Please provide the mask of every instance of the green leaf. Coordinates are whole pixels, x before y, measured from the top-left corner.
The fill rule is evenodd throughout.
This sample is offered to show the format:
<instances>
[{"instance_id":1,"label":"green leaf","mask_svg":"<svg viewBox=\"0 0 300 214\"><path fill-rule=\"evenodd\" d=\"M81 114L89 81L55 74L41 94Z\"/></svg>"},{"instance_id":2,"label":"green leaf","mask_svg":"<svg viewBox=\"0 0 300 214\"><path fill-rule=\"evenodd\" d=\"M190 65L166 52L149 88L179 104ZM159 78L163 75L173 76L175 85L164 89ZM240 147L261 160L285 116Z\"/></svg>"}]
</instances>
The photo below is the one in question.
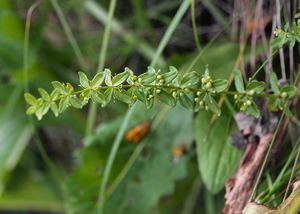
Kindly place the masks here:
<instances>
[{"instance_id":1,"label":"green leaf","mask_svg":"<svg viewBox=\"0 0 300 214\"><path fill-rule=\"evenodd\" d=\"M252 104L247 108L246 113L251 115L257 118L261 117L260 116L260 112L256 104L252 102Z\"/></svg>"},{"instance_id":2,"label":"green leaf","mask_svg":"<svg viewBox=\"0 0 300 214\"><path fill-rule=\"evenodd\" d=\"M25 100L29 105L37 105L37 101L38 102L36 98L32 95L30 93L26 93L24 94Z\"/></svg>"},{"instance_id":3,"label":"green leaf","mask_svg":"<svg viewBox=\"0 0 300 214\"><path fill-rule=\"evenodd\" d=\"M91 93L91 97L94 102L99 103L103 105L105 105L106 101L106 99L104 95L99 92L95 91Z\"/></svg>"},{"instance_id":4,"label":"green leaf","mask_svg":"<svg viewBox=\"0 0 300 214\"><path fill-rule=\"evenodd\" d=\"M221 111L218 105L212 96L208 96L208 100L207 103L208 107L211 111L215 113L219 116L220 116L221 112Z\"/></svg>"},{"instance_id":5,"label":"green leaf","mask_svg":"<svg viewBox=\"0 0 300 214\"><path fill-rule=\"evenodd\" d=\"M293 113L289 108L287 105L283 110L284 113L286 117L289 117L287 118L292 119L294 117Z\"/></svg>"},{"instance_id":6,"label":"green leaf","mask_svg":"<svg viewBox=\"0 0 300 214\"><path fill-rule=\"evenodd\" d=\"M278 83L278 79L276 73L272 72L271 71L270 78L270 82L271 88L275 94L281 93L280 92L280 91Z\"/></svg>"},{"instance_id":7,"label":"green leaf","mask_svg":"<svg viewBox=\"0 0 300 214\"><path fill-rule=\"evenodd\" d=\"M96 88L100 86L104 80L105 78L105 73L103 72L98 72L91 81L90 84L92 88Z\"/></svg>"},{"instance_id":8,"label":"green leaf","mask_svg":"<svg viewBox=\"0 0 300 214\"><path fill-rule=\"evenodd\" d=\"M189 160L188 155L178 159L175 163L172 160L172 149L180 146L184 142L189 149L194 135L192 127L193 113L179 107L168 111L163 120L158 125L157 129L145 138L145 150L150 153L144 152L138 157L133 165L120 184L111 195L107 195L104 209L104 213L122 214L123 213L152 213L153 210L164 196L169 197L174 192L178 182L187 176L187 165ZM98 167L103 167L106 162L108 152L112 142L118 130L122 120L118 118L109 123L103 124L96 129L95 133L89 140L88 147L82 148L79 152L80 164L67 181L65 190L66 202L67 213L78 213L76 214L96 213L97 204L92 201L97 196L99 187L99 181L102 177L102 173L94 174ZM113 174L117 175L128 160L133 151L129 146L121 146L119 153L113 168ZM138 109L134 114L129 122L128 127L133 127L140 123L150 119L153 112L145 111L144 105L139 105ZM109 181L111 184L115 177L111 177ZM125 140L121 145L126 145Z\"/></svg>"},{"instance_id":9,"label":"green leaf","mask_svg":"<svg viewBox=\"0 0 300 214\"><path fill-rule=\"evenodd\" d=\"M177 77L178 73L177 69L175 67L171 66L169 68L169 72L162 74L163 80L164 78L164 83L166 84L171 82Z\"/></svg>"},{"instance_id":10,"label":"green leaf","mask_svg":"<svg viewBox=\"0 0 300 214\"><path fill-rule=\"evenodd\" d=\"M54 89L55 89L61 94L66 94L67 93L64 85L61 83L57 81L54 81L50 83L52 84L52 85Z\"/></svg>"},{"instance_id":11,"label":"green leaf","mask_svg":"<svg viewBox=\"0 0 300 214\"><path fill-rule=\"evenodd\" d=\"M57 99L58 99L58 98L60 94L57 89L55 89L51 92L50 97L50 99L53 101Z\"/></svg>"},{"instance_id":12,"label":"green leaf","mask_svg":"<svg viewBox=\"0 0 300 214\"><path fill-rule=\"evenodd\" d=\"M226 109L222 109L223 113L215 122L213 126L209 125L212 115L213 114L206 111L201 111L197 114L196 121L196 132L197 154L198 164L201 175L202 180L206 187L211 193L215 194L221 191L224 187L224 183L226 179L233 175L233 174L239 165L239 161L241 157L241 152L230 144L230 133L234 130L235 126L230 111Z\"/></svg>"},{"instance_id":13,"label":"green leaf","mask_svg":"<svg viewBox=\"0 0 300 214\"><path fill-rule=\"evenodd\" d=\"M245 91L243 78L241 73L240 70L234 70L234 81L236 89L239 92L243 92Z\"/></svg>"},{"instance_id":14,"label":"green leaf","mask_svg":"<svg viewBox=\"0 0 300 214\"><path fill-rule=\"evenodd\" d=\"M198 73L194 71L190 72L189 72L185 74L184 74L180 82L181 87L187 87L196 85L199 81L199 77L200 77Z\"/></svg>"},{"instance_id":15,"label":"green leaf","mask_svg":"<svg viewBox=\"0 0 300 214\"><path fill-rule=\"evenodd\" d=\"M44 104L38 107L40 108L37 108L37 112L36 110L35 114L38 120L41 120L44 115L46 114L50 107L49 105Z\"/></svg>"},{"instance_id":16,"label":"green leaf","mask_svg":"<svg viewBox=\"0 0 300 214\"><path fill-rule=\"evenodd\" d=\"M121 84L127 80L130 74L129 73L126 69L124 72L118 74L114 77L113 77L112 81L112 85L115 86L121 85Z\"/></svg>"},{"instance_id":17,"label":"green leaf","mask_svg":"<svg viewBox=\"0 0 300 214\"><path fill-rule=\"evenodd\" d=\"M71 96L73 97L70 97L69 101L72 106L79 109L82 108L82 104L80 100L78 98Z\"/></svg>"},{"instance_id":18,"label":"green leaf","mask_svg":"<svg viewBox=\"0 0 300 214\"><path fill-rule=\"evenodd\" d=\"M26 110L26 114L29 115L31 115L35 113L37 109L37 107L35 106L31 106Z\"/></svg>"},{"instance_id":19,"label":"green leaf","mask_svg":"<svg viewBox=\"0 0 300 214\"><path fill-rule=\"evenodd\" d=\"M246 86L247 91L251 91L252 90L257 94L258 94L262 93L265 89L265 83L261 81L251 80L252 81L248 82L247 87Z\"/></svg>"},{"instance_id":20,"label":"green leaf","mask_svg":"<svg viewBox=\"0 0 300 214\"><path fill-rule=\"evenodd\" d=\"M9 174L13 171L21 159L23 153L31 139L33 133L32 126L26 123L26 119L21 115L14 113L14 116L10 115L9 121L3 118L1 114L0 121L0 144L1 148L0 153L0 193L2 197L2 195L4 188L8 179ZM1 202L3 199L1 196Z\"/></svg>"},{"instance_id":21,"label":"green leaf","mask_svg":"<svg viewBox=\"0 0 300 214\"><path fill-rule=\"evenodd\" d=\"M154 70L154 72L148 69L148 71L138 76L138 78L142 84L149 84L153 83L156 79L156 74Z\"/></svg>"},{"instance_id":22,"label":"green leaf","mask_svg":"<svg viewBox=\"0 0 300 214\"><path fill-rule=\"evenodd\" d=\"M66 90L67 94L71 94L74 90L73 86L69 83L67 83L66 86Z\"/></svg>"},{"instance_id":23,"label":"green leaf","mask_svg":"<svg viewBox=\"0 0 300 214\"><path fill-rule=\"evenodd\" d=\"M90 87L88 78L87 78L86 74L82 72L78 72L80 85L84 88L89 88Z\"/></svg>"},{"instance_id":24,"label":"green leaf","mask_svg":"<svg viewBox=\"0 0 300 214\"><path fill-rule=\"evenodd\" d=\"M105 70L104 68L105 78L105 84L108 86L112 86L112 82L111 77L112 79L111 72L110 70L106 68Z\"/></svg>"},{"instance_id":25,"label":"green leaf","mask_svg":"<svg viewBox=\"0 0 300 214\"><path fill-rule=\"evenodd\" d=\"M54 102L53 101L50 105L50 107L52 111L56 117L59 115L59 112L57 104Z\"/></svg>"},{"instance_id":26,"label":"green leaf","mask_svg":"<svg viewBox=\"0 0 300 214\"><path fill-rule=\"evenodd\" d=\"M137 88L135 88L133 93L134 93L135 96L137 96L137 99L146 104L147 102L147 94L142 91L141 89Z\"/></svg>"},{"instance_id":27,"label":"green leaf","mask_svg":"<svg viewBox=\"0 0 300 214\"><path fill-rule=\"evenodd\" d=\"M227 87L228 81L224 79L217 79L213 81L212 84L212 89L216 91L218 93L223 92Z\"/></svg>"},{"instance_id":28,"label":"green leaf","mask_svg":"<svg viewBox=\"0 0 300 214\"><path fill-rule=\"evenodd\" d=\"M289 86L285 86L281 89L281 93L287 93L287 98L289 99L293 97L297 94L297 88L293 85L287 85Z\"/></svg>"},{"instance_id":29,"label":"green leaf","mask_svg":"<svg viewBox=\"0 0 300 214\"><path fill-rule=\"evenodd\" d=\"M116 99L120 101L125 103L130 104L132 103L132 100L130 96L128 95L127 94L125 90L114 90L114 95Z\"/></svg>"},{"instance_id":30,"label":"green leaf","mask_svg":"<svg viewBox=\"0 0 300 214\"><path fill-rule=\"evenodd\" d=\"M105 104L101 106L104 107L105 106L111 101L114 90L113 88L108 88L104 93L105 100Z\"/></svg>"},{"instance_id":31,"label":"green leaf","mask_svg":"<svg viewBox=\"0 0 300 214\"><path fill-rule=\"evenodd\" d=\"M147 109L151 109L153 107L154 103L154 98L149 98L148 100L147 98L146 105Z\"/></svg>"},{"instance_id":32,"label":"green leaf","mask_svg":"<svg viewBox=\"0 0 300 214\"><path fill-rule=\"evenodd\" d=\"M191 98L187 95L184 93L183 94L179 96L179 101L181 105L189 110L193 110L193 102Z\"/></svg>"},{"instance_id":33,"label":"green leaf","mask_svg":"<svg viewBox=\"0 0 300 214\"><path fill-rule=\"evenodd\" d=\"M158 95L159 100L164 103L170 106L175 106L176 102L176 99L168 92L164 90L161 90L161 91Z\"/></svg>"},{"instance_id":34,"label":"green leaf","mask_svg":"<svg viewBox=\"0 0 300 214\"><path fill-rule=\"evenodd\" d=\"M50 94L49 96L48 92L41 88L38 88L38 90L43 100L48 101L50 101Z\"/></svg>"},{"instance_id":35,"label":"green leaf","mask_svg":"<svg viewBox=\"0 0 300 214\"><path fill-rule=\"evenodd\" d=\"M69 99L68 97L64 97L66 98L62 98L59 103L59 112L62 113L65 109L69 107L70 104Z\"/></svg>"}]
</instances>

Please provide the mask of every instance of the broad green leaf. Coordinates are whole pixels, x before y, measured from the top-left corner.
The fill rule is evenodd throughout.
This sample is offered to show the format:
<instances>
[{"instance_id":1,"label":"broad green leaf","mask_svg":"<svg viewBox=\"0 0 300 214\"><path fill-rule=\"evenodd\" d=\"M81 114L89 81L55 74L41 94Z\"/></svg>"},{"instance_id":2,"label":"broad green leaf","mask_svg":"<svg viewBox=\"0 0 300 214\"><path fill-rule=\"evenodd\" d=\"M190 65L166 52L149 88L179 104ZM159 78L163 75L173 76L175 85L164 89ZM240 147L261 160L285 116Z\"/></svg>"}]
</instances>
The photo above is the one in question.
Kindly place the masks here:
<instances>
[{"instance_id":1,"label":"broad green leaf","mask_svg":"<svg viewBox=\"0 0 300 214\"><path fill-rule=\"evenodd\" d=\"M130 75L128 71L123 71L125 72L120 73L113 77L112 81L112 85L115 86L121 85L122 83L126 81L129 76Z\"/></svg>"},{"instance_id":2,"label":"broad green leaf","mask_svg":"<svg viewBox=\"0 0 300 214\"><path fill-rule=\"evenodd\" d=\"M280 92L280 91L278 83L278 79L276 73L272 72L271 71L270 78L270 82L271 88L275 94L281 93Z\"/></svg>"},{"instance_id":3,"label":"broad green leaf","mask_svg":"<svg viewBox=\"0 0 300 214\"><path fill-rule=\"evenodd\" d=\"M252 81L248 82L247 87L246 86L247 91L251 91L252 90L257 94L258 94L262 93L265 89L265 83L261 81L251 80Z\"/></svg>"},{"instance_id":4,"label":"broad green leaf","mask_svg":"<svg viewBox=\"0 0 300 214\"><path fill-rule=\"evenodd\" d=\"M159 127L150 134L145 140L146 145L145 150L149 153L139 155L133 166L117 188L106 200L104 213L112 213L116 214L131 213L151 213L162 197L172 194L175 188L176 182L185 177L187 172L186 165L189 157L182 157L175 164L172 160L172 148L179 146L184 142L189 147L193 137L192 120L192 113L182 108L175 108L168 112L163 121L159 123ZM93 138L94 144L88 144L89 146L80 150L81 164L68 181L66 188L66 207L70 213L96 213L96 204L92 202L93 198L97 197L99 186L99 181L101 181L101 174L96 174L95 170L100 167L103 167L106 161L100 158L107 155L108 142L113 140L119 127L120 119L105 125L101 125ZM133 151L127 152L129 147L125 147L125 142L121 148L115 164L114 170L122 169ZM149 113L140 107L129 123L129 127L136 126L137 120L141 122L150 117ZM118 174L118 170L113 173ZM110 181L113 182L113 176Z\"/></svg>"},{"instance_id":5,"label":"broad green leaf","mask_svg":"<svg viewBox=\"0 0 300 214\"><path fill-rule=\"evenodd\" d=\"M203 182L207 188L211 193L215 194L221 191L224 187L224 181L231 176L232 176L235 171L239 165L239 161L241 157L241 152L230 144L230 136L235 126L232 117L230 113L227 109L222 109L223 112L220 117L218 117L213 126L209 125L212 115L213 114L206 111L200 111L196 118L196 133L197 153L197 157L200 171Z\"/></svg>"},{"instance_id":6,"label":"broad green leaf","mask_svg":"<svg viewBox=\"0 0 300 214\"><path fill-rule=\"evenodd\" d=\"M187 72L189 73L184 74L180 82L181 87L187 87L196 85L199 81L200 76L199 75L197 72L193 71L191 72Z\"/></svg>"},{"instance_id":7,"label":"broad green leaf","mask_svg":"<svg viewBox=\"0 0 300 214\"><path fill-rule=\"evenodd\" d=\"M105 73L103 72L98 72L91 81L90 84L92 88L96 88L100 86L104 80L105 78Z\"/></svg>"},{"instance_id":8,"label":"broad green leaf","mask_svg":"<svg viewBox=\"0 0 300 214\"><path fill-rule=\"evenodd\" d=\"M218 93L222 92L223 91L227 88L228 81L224 79L217 79L213 81L212 84L212 90L214 90Z\"/></svg>"},{"instance_id":9,"label":"broad green leaf","mask_svg":"<svg viewBox=\"0 0 300 214\"><path fill-rule=\"evenodd\" d=\"M80 85L84 88L89 88L90 87L88 78L87 78L86 74L82 72L78 72Z\"/></svg>"},{"instance_id":10,"label":"broad green leaf","mask_svg":"<svg viewBox=\"0 0 300 214\"><path fill-rule=\"evenodd\" d=\"M189 110L193 110L193 102L191 98L187 95L183 93L183 94L178 97L180 98L178 98L181 105Z\"/></svg>"},{"instance_id":11,"label":"broad green leaf","mask_svg":"<svg viewBox=\"0 0 300 214\"><path fill-rule=\"evenodd\" d=\"M243 92L245 91L243 78L240 70L234 70L234 81L236 89L239 92Z\"/></svg>"},{"instance_id":12,"label":"broad green leaf","mask_svg":"<svg viewBox=\"0 0 300 214\"><path fill-rule=\"evenodd\" d=\"M8 120L4 120L0 117L0 148L1 146L0 155L0 196L4 189L6 181L7 176L17 165L22 156L23 153L32 136L33 132L31 125L27 124L25 118L20 115L15 115Z\"/></svg>"}]
</instances>

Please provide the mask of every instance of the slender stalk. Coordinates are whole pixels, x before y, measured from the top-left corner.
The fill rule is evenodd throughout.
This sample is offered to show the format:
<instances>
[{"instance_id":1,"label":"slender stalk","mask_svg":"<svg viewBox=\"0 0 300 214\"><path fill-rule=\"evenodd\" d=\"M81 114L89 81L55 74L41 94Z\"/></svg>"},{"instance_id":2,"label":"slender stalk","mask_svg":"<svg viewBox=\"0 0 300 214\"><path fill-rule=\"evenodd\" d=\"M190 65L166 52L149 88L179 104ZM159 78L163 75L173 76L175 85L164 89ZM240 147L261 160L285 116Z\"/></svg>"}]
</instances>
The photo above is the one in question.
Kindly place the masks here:
<instances>
[{"instance_id":1,"label":"slender stalk","mask_svg":"<svg viewBox=\"0 0 300 214\"><path fill-rule=\"evenodd\" d=\"M105 27L104 34L102 42L102 44L98 60L98 66L97 71L99 72L103 70L105 65L105 62L107 51L110 35L110 33L112 26L113 17L116 5L116 0L111 0L110 3L107 21ZM86 136L87 136L91 134L93 127L95 123L97 111L96 105L95 103L91 103L89 108L88 119L87 117Z\"/></svg>"},{"instance_id":2,"label":"slender stalk","mask_svg":"<svg viewBox=\"0 0 300 214\"><path fill-rule=\"evenodd\" d=\"M66 19L59 4L58 4L57 0L50 0L51 3L57 14L67 38L69 41L73 50L80 65L82 69L88 72L88 67L85 61L82 53L78 45L72 32Z\"/></svg>"},{"instance_id":3,"label":"slender stalk","mask_svg":"<svg viewBox=\"0 0 300 214\"><path fill-rule=\"evenodd\" d=\"M179 8L171 22L160 43L154 56L150 65L150 66L154 67L157 63L163 50L166 46L171 37L180 21L187 10L190 4L190 0L184 0Z\"/></svg>"},{"instance_id":4,"label":"slender stalk","mask_svg":"<svg viewBox=\"0 0 300 214\"><path fill-rule=\"evenodd\" d=\"M114 34L118 36L127 43L132 46L146 59L150 62L152 59L155 53L155 49L142 39L138 37L128 29L124 28L117 19L113 18L111 26L111 30ZM96 2L92 0L88 0L90 1L85 1L84 5L86 10L97 20L104 24L108 22L108 16L106 11ZM161 67L163 67L166 63L162 56L158 60L157 65Z\"/></svg>"},{"instance_id":5,"label":"slender stalk","mask_svg":"<svg viewBox=\"0 0 300 214\"><path fill-rule=\"evenodd\" d=\"M121 142L127 126L128 122L130 118L134 112L137 105L137 103L136 103L128 110L116 137L113 143L113 146L109 155L108 161L105 167L103 177L100 188L98 198L98 213L102 214L104 210L104 201L105 201L104 197L107 184L112 167L114 161ZM191 0L185 0L181 5L179 9L173 19L165 34L158 47L155 55L152 61L151 66L157 65L156 64L162 52L179 22L185 12L188 8L190 1Z\"/></svg>"},{"instance_id":6,"label":"slender stalk","mask_svg":"<svg viewBox=\"0 0 300 214\"><path fill-rule=\"evenodd\" d=\"M103 175L99 192L97 204L98 204L98 208L97 213L102 214L104 213L104 209L105 193L107 184L112 167L118 150L124 134L125 134L126 128L129 121L136 108L136 105L133 105L127 112L124 119L122 124L115 139L106 164L105 167Z\"/></svg>"},{"instance_id":7,"label":"slender stalk","mask_svg":"<svg viewBox=\"0 0 300 214\"><path fill-rule=\"evenodd\" d=\"M197 27L196 23L195 10L195 0L191 0L191 15L192 25L193 31L195 42L197 46L199 53L201 50L201 46L198 35Z\"/></svg>"},{"instance_id":8,"label":"slender stalk","mask_svg":"<svg viewBox=\"0 0 300 214\"><path fill-rule=\"evenodd\" d=\"M293 178L295 173L296 168L300 155L300 147L299 145L297 153L293 166L291 175L289 179L289 180L285 193L283 200L284 201L287 197L291 184ZM300 141L300 138L299 138L296 144L297 146Z\"/></svg>"},{"instance_id":9,"label":"slender stalk","mask_svg":"<svg viewBox=\"0 0 300 214\"><path fill-rule=\"evenodd\" d=\"M23 83L24 87L24 91L27 92L29 91L28 73L29 65L29 46L30 30L31 18L34 11L37 7L41 1L37 1L30 7L27 13L25 27L25 32L24 41L23 48L24 46L23 53L23 72L24 78ZM33 135L38 151L46 165L49 169L52 177L59 187L58 191L59 193L62 187L62 176L54 166L43 146L43 145L39 137L36 133L36 128L32 117L29 117L29 121L31 132Z\"/></svg>"},{"instance_id":10,"label":"slender stalk","mask_svg":"<svg viewBox=\"0 0 300 214\"><path fill-rule=\"evenodd\" d=\"M285 115L283 114L285 113L281 113L281 115L275 131L272 137L272 138L271 142L269 146L263 162L260 170L258 175L254 186L249 200L250 201L254 200L256 189L257 191L258 185L262 176L262 174L266 165L268 159L272 149L274 143L277 136L279 130L281 126L281 124Z\"/></svg>"}]
</instances>

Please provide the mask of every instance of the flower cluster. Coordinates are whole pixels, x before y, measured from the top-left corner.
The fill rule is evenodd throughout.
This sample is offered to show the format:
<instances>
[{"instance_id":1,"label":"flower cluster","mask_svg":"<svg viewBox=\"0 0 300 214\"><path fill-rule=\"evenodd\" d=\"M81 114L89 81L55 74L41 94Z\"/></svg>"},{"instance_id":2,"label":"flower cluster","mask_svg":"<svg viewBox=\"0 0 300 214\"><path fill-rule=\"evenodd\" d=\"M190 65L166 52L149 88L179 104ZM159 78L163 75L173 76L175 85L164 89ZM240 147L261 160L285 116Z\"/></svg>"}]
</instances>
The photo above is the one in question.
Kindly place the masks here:
<instances>
[{"instance_id":1,"label":"flower cluster","mask_svg":"<svg viewBox=\"0 0 300 214\"><path fill-rule=\"evenodd\" d=\"M176 67L170 66L169 71L165 72L149 67L147 72L137 76L127 67L123 72L113 76L110 70L106 69L102 72L97 73L91 80L83 72L79 72L79 85L80 89L76 91L70 83L65 84L57 81L52 82L53 91L49 93L41 88L38 89L40 96L38 99L31 94L25 92L25 100L30 105L27 110L27 114L35 114L39 120L50 110L57 116L69 107L82 108L90 101L98 103L103 107L110 103L111 100L117 100L127 104L131 105L138 100L146 104L148 108L152 107L156 100L171 106L175 106L178 101L184 107L193 111L208 110L220 115L221 111L215 99L222 94L233 95L239 110L257 117L259 116L259 111L254 99L255 96L266 96L270 98L270 105L272 110L281 109L286 101L296 95L296 88L293 86L286 86L280 89L276 75L272 73L271 87L275 94L264 94L265 88L264 82L252 80L245 85L240 71L234 71L236 91L228 91L228 81L224 79L212 79L207 68L202 76L194 71L179 75Z\"/></svg>"}]
</instances>

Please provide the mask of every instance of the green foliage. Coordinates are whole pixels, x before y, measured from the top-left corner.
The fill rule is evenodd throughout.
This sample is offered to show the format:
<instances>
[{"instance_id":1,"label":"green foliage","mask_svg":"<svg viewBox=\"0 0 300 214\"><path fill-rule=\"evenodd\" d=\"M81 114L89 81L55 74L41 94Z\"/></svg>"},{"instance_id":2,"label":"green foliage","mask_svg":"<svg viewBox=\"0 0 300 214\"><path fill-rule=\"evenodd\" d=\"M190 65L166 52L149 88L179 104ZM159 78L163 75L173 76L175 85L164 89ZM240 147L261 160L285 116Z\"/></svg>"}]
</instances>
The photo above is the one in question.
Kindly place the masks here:
<instances>
[{"instance_id":1,"label":"green foliage","mask_svg":"<svg viewBox=\"0 0 300 214\"><path fill-rule=\"evenodd\" d=\"M254 80L250 80L246 85L246 88L240 71L235 69L234 74L234 80L235 86L237 90L241 94L235 94L234 96L235 102L239 107L240 112L245 112L253 116L258 118L260 116L260 112L255 102L254 101L254 96L261 96L265 89L265 83L263 82L258 81Z\"/></svg>"},{"instance_id":2,"label":"green foliage","mask_svg":"<svg viewBox=\"0 0 300 214\"><path fill-rule=\"evenodd\" d=\"M51 109L53 113L57 116L70 106L77 108L81 108L88 103L90 99L94 102L101 104L104 108L111 100L118 100L130 105L139 100L147 105L148 109L153 106L155 98L164 103L170 106L175 106L178 100L185 107L191 110L196 103L195 110L205 109L220 114L220 110L213 97L226 90L227 86L227 80L223 79L218 79L214 80L210 78L208 68L201 79L198 73L192 72L186 74L179 78L177 68L170 66L169 72L163 73L160 70L156 71L150 67L147 72L137 76L128 68L125 68L125 71L112 77L110 69L106 69L102 72L97 73L93 79L89 80L87 76L83 72L79 72L79 79L81 90L75 92L73 87L70 83L64 84L56 81L52 82L54 90L49 94L43 89L39 89L40 97L39 99L28 93L25 94L25 100L30 106L27 111L27 114L35 114L39 120ZM201 81L202 85L199 89L198 86ZM196 95L195 102L191 101Z\"/></svg>"},{"instance_id":3,"label":"green foliage","mask_svg":"<svg viewBox=\"0 0 300 214\"><path fill-rule=\"evenodd\" d=\"M295 46L296 42L300 42L300 21L299 19L293 23L291 27L291 31L289 28L289 24L287 22L284 26L283 29L276 29L274 33L277 38L273 40L272 46L276 48L279 48L283 46L288 43L291 48L292 48Z\"/></svg>"},{"instance_id":4,"label":"green foliage","mask_svg":"<svg viewBox=\"0 0 300 214\"><path fill-rule=\"evenodd\" d=\"M168 112L156 128L150 132L148 136L143 140L145 145L144 150L138 158L126 176L115 190L107 196L107 200L105 204L105 213L151 213L151 209L157 204L162 196L166 196L170 194L174 191L175 182L186 176L186 166L189 156L183 157L175 162L173 160L171 148L184 144L188 147L194 136L192 126L192 113L178 106ZM114 122L104 126L100 126L96 131L95 137L86 139L86 147L80 151L79 156L81 161L79 166L74 172L66 184L66 205L68 213L94 213L96 209L96 205L92 200L98 195L99 182L101 179L101 169L105 163L99 158L107 156L106 150L118 129L119 119L116 119ZM132 151L125 144L129 142L123 141L116 162L110 183L113 181L119 170L121 170ZM146 119L150 115L145 115L145 109L142 105L135 113L129 127ZM94 173L100 168L100 174ZM131 149L136 149L132 146Z\"/></svg>"},{"instance_id":5,"label":"green foliage","mask_svg":"<svg viewBox=\"0 0 300 214\"><path fill-rule=\"evenodd\" d=\"M40 98L37 98L26 92L25 99L30 106L27 110L27 114L35 114L40 121L50 108L56 117L70 106L77 108L81 108L88 103L90 99L94 102L101 104L102 107L106 106L112 99L131 105L138 100L146 104L148 108L152 107L156 98L160 101L170 106L175 106L178 100L181 105L188 109L198 111L204 109L220 115L221 111L215 99L216 96L223 94L234 95L235 102L241 111L259 118L260 112L254 100L254 96L264 96L270 98L270 104L273 110L282 109L285 101L294 97L297 93L296 87L290 85L284 87L279 91L277 86L278 82L273 73L271 76L271 86L275 95L264 94L265 84L266 83L250 79L245 86L240 70L234 70L234 82L237 91L227 91L227 80L223 79L212 79L207 68L201 78L195 71L184 74L182 77L178 77L178 70L174 67L170 65L169 72L163 73L159 70L157 71L149 67L147 72L137 76L129 68L125 68L125 71L114 76L111 75L111 71L108 69L98 73L90 81L84 72L79 72L79 79L81 90L75 91L73 87L70 83L64 84L56 81L52 82L54 90L50 94L43 89L39 88Z\"/></svg>"},{"instance_id":6,"label":"green foliage","mask_svg":"<svg viewBox=\"0 0 300 214\"><path fill-rule=\"evenodd\" d=\"M230 137L232 132L235 128L235 124L230 113L227 109L224 109L224 113L218 119L212 127L210 124L212 114L205 112L199 112L196 118L196 132L197 152L198 164L202 179L204 183L207 188L211 193L215 194L222 190L224 186L224 182L238 167L241 156L241 152L230 144Z\"/></svg>"},{"instance_id":7,"label":"green foliage","mask_svg":"<svg viewBox=\"0 0 300 214\"><path fill-rule=\"evenodd\" d=\"M293 97L297 95L297 88L293 85L288 85L280 87L277 76L276 75L274 72L272 72L270 78L270 82L272 91L274 92L274 96L272 97L270 97L270 102L269 100L268 106L270 110L275 110L279 108L281 110L283 110L288 103L287 101L291 99Z\"/></svg>"}]
</instances>

